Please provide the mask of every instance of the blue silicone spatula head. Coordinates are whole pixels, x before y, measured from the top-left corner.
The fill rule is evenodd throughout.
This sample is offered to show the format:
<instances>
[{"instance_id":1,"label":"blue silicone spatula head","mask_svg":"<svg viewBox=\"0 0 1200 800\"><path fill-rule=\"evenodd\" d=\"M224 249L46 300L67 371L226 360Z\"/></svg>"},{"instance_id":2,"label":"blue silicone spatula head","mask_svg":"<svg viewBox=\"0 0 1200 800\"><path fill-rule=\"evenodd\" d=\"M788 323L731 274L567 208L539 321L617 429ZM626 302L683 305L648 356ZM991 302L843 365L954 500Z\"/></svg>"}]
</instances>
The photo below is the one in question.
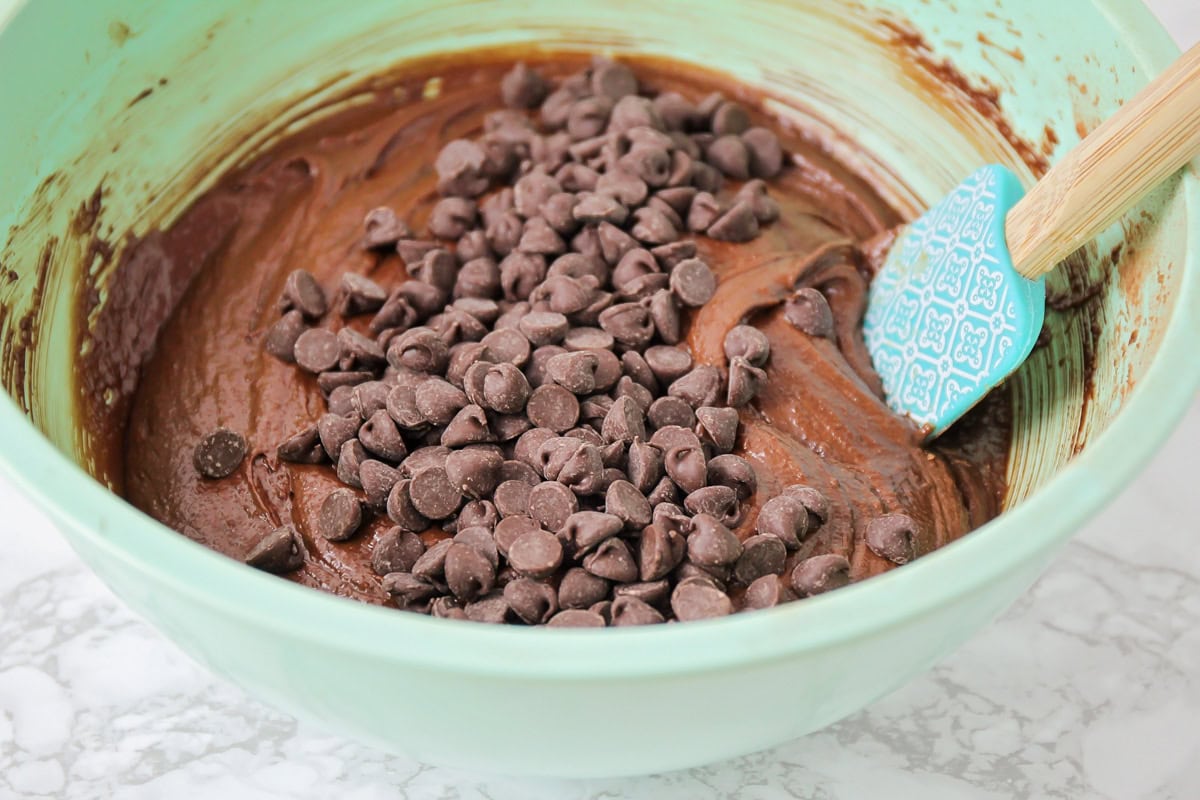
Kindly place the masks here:
<instances>
[{"instance_id":1,"label":"blue silicone spatula head","mask_svg":"<svg viewBox=\"0 0 1200 800\"><path fill-rule=\"evenodd\" d=\"M940 202L899 234L870 288L868 311L864 320L864 337L890 406L925 428L930 439L940 434L979 401L1024 361L1038 338L1043 321L1045 298L1044 279L1030 280L1015 271L1005 239L1005 215L1025 193L1015 175L1003 166L991 165L978 169Z\"/></svg>"},{"instance_id":2,"label":"blue silicone spatula head","mask_svg":"<svg viewBox=\"0 0 1200 800\"><path fill-rule=\"evenodd\" d=\"M1023 362L1039 336L1044 314L1045 294L1043 276L1065 257L1099 233L1151 189L1200 154L1200 45L1195 45L1064 156L1025 195L1015 175L997 164L980 169L899 235L871 287L864 325L865 340L891 407L927 428L929 439L945 430Z\"/></svg>"}]
</instances>

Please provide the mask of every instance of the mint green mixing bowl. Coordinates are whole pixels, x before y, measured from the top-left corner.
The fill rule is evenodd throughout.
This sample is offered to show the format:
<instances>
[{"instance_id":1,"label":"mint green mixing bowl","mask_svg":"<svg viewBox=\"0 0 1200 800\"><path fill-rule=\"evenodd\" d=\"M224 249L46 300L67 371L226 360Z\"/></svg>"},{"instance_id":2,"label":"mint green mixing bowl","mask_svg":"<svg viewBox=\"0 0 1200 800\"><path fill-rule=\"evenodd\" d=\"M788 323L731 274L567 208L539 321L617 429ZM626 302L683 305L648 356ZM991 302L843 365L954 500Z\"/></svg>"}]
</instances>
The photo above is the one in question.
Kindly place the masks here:
<instances>
[{"instance_id":1,"label":"mint green mixing bowl","mask_svg":"<svg viewBox=\"0 0 1200 800\"><path fill-rule=\"evenodd\" d=\"M101 286L112 266L88 247L92 232L113 243L167 223L226 165L253 152L359 75L420 54L479 46L517 43L664 54L721 69L786 98L779 113L802 120L863 169L875 174L896 206L915 213L979 164L1001 160L1033 179L1021 157L1059 156L1178 53L1147 11L1133 0L1001 0L985 4L895 0L850 7L837 0L802 2L443 2L250 0L37 2L18 8L0 0L0 232L0 369L8 394L0 400L0 469L49 513L79 553L125 601L200 661L278 707L369 742L428 761L508 773L602 777L680 768L768 747L829 724L901 685L993 618L1031 584L1061 544L1131 478L1177 421L1200 381L1200 252L1189 234L1200 229L1200 188L1191 173L1173 180L1120 222L1049 288L1061 305L1097 286L1094 302L1050 314L1050 340L1011 382L1016 425L1006 511L997 521L910 566L837 592L765 612L656 629L583 631L506 628L446 621L357 604L267 576L191 543L123 502L90 477L90 432L80 426L73 363L81 341L71 306L83 272L94 272ZM930 75L947 56L973 86L993 86L1011 130L1001 135L983 97L974 102ZM98 218L78 212L99 185L105 188Z\"/></svg>"}]
</instances>

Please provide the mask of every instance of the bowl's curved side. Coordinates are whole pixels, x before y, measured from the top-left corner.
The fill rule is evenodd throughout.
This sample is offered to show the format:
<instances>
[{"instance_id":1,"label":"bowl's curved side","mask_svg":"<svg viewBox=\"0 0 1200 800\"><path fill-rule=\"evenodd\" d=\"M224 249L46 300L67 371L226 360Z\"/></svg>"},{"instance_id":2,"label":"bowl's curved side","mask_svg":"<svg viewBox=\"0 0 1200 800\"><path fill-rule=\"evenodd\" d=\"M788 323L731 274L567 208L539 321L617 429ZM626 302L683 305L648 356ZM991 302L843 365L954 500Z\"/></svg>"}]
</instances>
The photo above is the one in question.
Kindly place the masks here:
<instances>
[{"instance_id":1,"label":"bowl's curved side","mask_svg":"<svg viewBox=\"0 0 1200 800\"><path fill-rule=\"evenodd\" d=\"M631 773L685 766L760 748L831 722L902 683L1001 610L1030 583L1057 546L1127 480L1169 432L1200 381L1192 348L1200 330L1200 257L1187 235L1200 224L1200 184L1190 175L1160 198L1167 212L1146 237L1138 281L1165 280L1174 298L1138 297L1145 307L1173 311L1144 319L1152 349L1130 351L1138 369L1102 404L1105 424L1081 431L1089 446L1060 472L1017 479L1045 485L1002 519L905 569L812 600L737 618L651 630L580 632L492 628L431 619L351 603L257 573L179 537L115 498L39 434L7 397L0 398L0 468L49 510L83 557L126 601L204 662L281 707L428 760L514 772L587 775ZM60 71L21 87L0 83L0 106L16 111L14 132L0 156L0 230L15 226L0 258L16 278L0 282L5 370L21 355L22 375L5 373L5 385L34 402L35 419L58 446L85 464L88 443L60 389L71 382L73 332L69 289L92 253L65 240L39 270L44 243L77 225L79 206L102 181L106 189L102 226L141 232L179 210L212 166L212 152L244 152L260 143L235 123L305 93L335 92L346 73L433 49L561 38L563 43L665 52L724 68L751 81L788 78L789 55L826 42L814 91L894 78L907 97L917 90L876 10L856 18L838 4L749 3L735 21L685 3L621 8L618 20L611 4L571 4L572 28L553 25L559 3L525 3L520 24L488 26L475 15L465 24L452 4L408 4L403 27L376 24L399 13L384 0L329 14L318 4L238 0L152 7L112 0L88 4L66 21L43 4L30 4L0 32L0 75L27 62L50 41L68 52ZM920 98L936 103L904 130L872 134L870 120L915 113L911 98L883 94L850 109L823 107L830 123L860 138L900 204L913 208L958 181L960 163L997 153L1011 163L1015 150L974 116L965 134L951 96ZM1126 0L1110 0L1073 28L1072 48L1101 48L1130 72L1096 90L1110 107L1129 95L1176 51L1148 13ZM966 27L1003 42L1007 20L962 12L934 33L931 21L946 10L893 1L884 11L910 13L939 52ZM1047 81L1057 54L1030 37L1019 62L950 51L956 62L1012 82L1028 68ZM538 753L496 735L495 719L518 720L546 733ZM679 43L674 17L683 14L727 22L720 31ZM1044 20L1087 3L1038 4L1011 1L1000 7ZM1028 137L1048 102L1040 94L1020 116L1016 134ZM218 64L229 51L246 57L226 60L259 80L230 81ZM882 164L901 163L906 150L913 163L937 168L888 174ZM13 320L27 314L37 335L21 340ZM1077 407L1056 417L1060 426L1085 418ZM1108 288L1120 302L1132 292L1119 281ZM346 40L356 43L335 60L322 60ZM749 52L727 64L712 53ZM1083 64L1082 74L1107 74L1099 64ZM672 751L661 747L669 725ZM1123 38L1131 48L1109 52Z\"/></svg>"}]
</instances>

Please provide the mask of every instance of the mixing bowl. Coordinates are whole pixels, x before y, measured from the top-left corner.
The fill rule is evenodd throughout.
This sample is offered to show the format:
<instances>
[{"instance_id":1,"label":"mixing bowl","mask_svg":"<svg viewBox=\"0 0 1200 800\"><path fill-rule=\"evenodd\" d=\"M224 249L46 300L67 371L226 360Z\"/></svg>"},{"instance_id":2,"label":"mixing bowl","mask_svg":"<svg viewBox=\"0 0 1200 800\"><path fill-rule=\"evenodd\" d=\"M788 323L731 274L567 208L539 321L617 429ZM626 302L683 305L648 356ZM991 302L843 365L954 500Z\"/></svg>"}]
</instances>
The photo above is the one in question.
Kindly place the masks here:
<instances>
[{"instance_id":1,"label":"mixing bowl","mask_svg":"<svg viewBox=\"0 0 1200 800\"><path fill-rule=\"evenodd\" d=\"M991 3L811 0L807 2L451 2L224 0L147 4L129 0L94 0L0 5L0 103L5 127L0 150L0 336L5 394L0 401L0 468L49 513L82 557L126 602L203 663L270 703L363 740L428 761L502 772L598 777L684 767L768 747L833 722L892 690L954 648L1026 589L1064 541L1130 479L1178 419L1200 379L1200 251L1189 233L1200 230L1200 186L1192 173L1170 181L1051 279L1048 339L1010 384L1015 421L1006 512L991 524L903 569L827 595L754 614L652 629L581 631L497 627L428 618L327 596L256 571L191 543L120 500L97 480L94 435L78 410L80 329L74 301L87 275L103 302L105 282L126 241L168 223L228 165L244 159L367 73L422 54L481 46L518 45L663 54L713 67L773 91L780 116L801 121L847 160L874 174L895 206L914 214L982 162L1003 161L1029 181L1178 53L1147 11L1133 0L1001 0Z\"/></svg>"}]
</instances>

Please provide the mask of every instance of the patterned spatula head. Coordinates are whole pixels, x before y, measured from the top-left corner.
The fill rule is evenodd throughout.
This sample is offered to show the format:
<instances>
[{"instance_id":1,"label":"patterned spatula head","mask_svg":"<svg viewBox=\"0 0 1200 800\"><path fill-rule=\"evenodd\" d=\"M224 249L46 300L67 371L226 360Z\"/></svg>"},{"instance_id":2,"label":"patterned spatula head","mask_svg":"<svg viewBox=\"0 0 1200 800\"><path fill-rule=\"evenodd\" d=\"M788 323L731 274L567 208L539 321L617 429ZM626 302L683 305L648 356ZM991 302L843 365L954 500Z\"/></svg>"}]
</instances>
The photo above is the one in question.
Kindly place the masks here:
<instances>
[{"instance_id":1,"label":"patterned spatula head","mask_svg":"<svg viewBox=\"0 0 1200 800\"><path fill-rule=\"evenodd\" d=\"M937 437L1022 363L1036 343L1043 321L1045 297L1044 280L1030 281L1014 270L1004 234L1006 213L1024 194L1017 177L1003 166L991 165L978 170L898 236L870 288L868 309L864 321L864 338L891 408L928 428L928 438Z\"/></svg>"}]
</instances>

